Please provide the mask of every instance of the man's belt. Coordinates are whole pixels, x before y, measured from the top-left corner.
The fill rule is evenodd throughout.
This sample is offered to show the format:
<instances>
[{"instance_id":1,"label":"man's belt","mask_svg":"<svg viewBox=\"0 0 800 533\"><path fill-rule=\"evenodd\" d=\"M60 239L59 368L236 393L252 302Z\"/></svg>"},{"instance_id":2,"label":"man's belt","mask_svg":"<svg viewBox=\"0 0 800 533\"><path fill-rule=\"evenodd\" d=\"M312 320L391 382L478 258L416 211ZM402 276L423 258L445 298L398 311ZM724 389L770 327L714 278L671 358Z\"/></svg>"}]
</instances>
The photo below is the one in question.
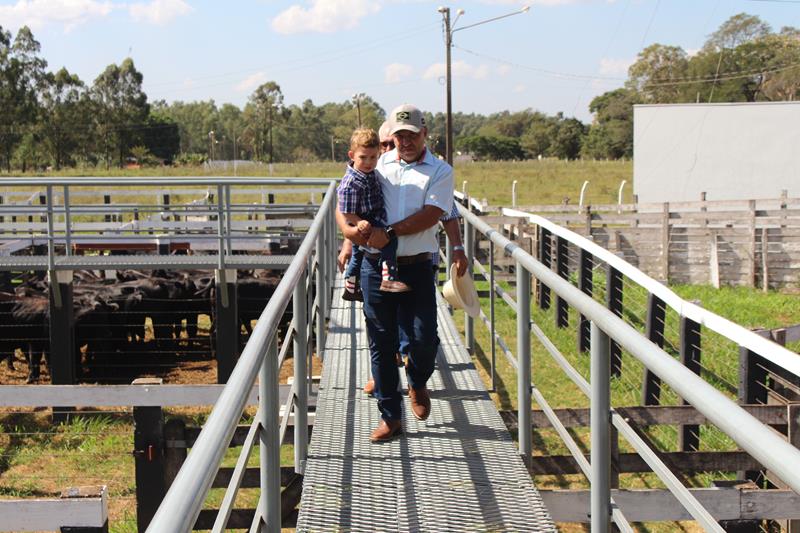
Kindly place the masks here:
<instances>
[{"instance_id":1,"label":"man's belt","mask_svg":"<svg viewBox=\"0 0 800 533\"><path fill-rule=\"evenodd\" d=\"M418 254L409 256L401 256L397 257L397 265L406 265L418 263L431 260L431 252L423 252ZM381 255L376 253L365 252L364 256L372 260L381 260Z\"/></svg>"}]
</instances>

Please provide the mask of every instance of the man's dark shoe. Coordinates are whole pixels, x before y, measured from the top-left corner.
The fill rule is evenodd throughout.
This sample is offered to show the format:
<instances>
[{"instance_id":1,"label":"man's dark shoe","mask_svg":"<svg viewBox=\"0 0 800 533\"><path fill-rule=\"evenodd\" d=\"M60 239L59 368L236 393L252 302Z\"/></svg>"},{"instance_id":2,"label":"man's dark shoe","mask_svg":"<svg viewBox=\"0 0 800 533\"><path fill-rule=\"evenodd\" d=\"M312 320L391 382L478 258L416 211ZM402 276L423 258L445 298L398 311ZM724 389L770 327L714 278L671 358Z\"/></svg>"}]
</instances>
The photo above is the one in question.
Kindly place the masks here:
<instances>
[{"instance_id":1,"label":"man's dark shoe","mask_svg":"<svg viewBox=\"0 0 800 533\"><path fill-rule=\"evenodd\" d=\"M431 404L429 392L426 387L415 389L409 386L408 393L411 404L411 409L414 416L419 420L426 420L429 416L431 408Z\"/></svg>"},{"instance_id":2,"label":"man's dark shoe","mask_svg":"<svg viewBox=\"0 0 800 533\"><path fill-rule=\"evenodd\" d=\"M402 433L402 422L399 420L388 420L381 419L381 421L377 428L373 431L370 437L370 442L386 442L391 440Z\"/></svg>"}]
</instances>

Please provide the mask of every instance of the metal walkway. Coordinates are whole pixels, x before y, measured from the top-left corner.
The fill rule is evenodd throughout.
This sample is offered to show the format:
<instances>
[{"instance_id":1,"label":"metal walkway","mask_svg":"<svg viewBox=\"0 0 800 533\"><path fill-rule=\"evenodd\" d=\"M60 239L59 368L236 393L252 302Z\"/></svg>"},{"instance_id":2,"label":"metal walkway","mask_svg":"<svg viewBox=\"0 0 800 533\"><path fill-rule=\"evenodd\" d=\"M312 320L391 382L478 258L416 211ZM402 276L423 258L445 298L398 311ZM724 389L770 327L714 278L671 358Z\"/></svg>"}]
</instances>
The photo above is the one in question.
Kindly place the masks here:
<instances>
[{"instance_id":1,"label":"metal walkway","mask_svg":"<svg viewBox=\"0 0 800 533\"><path fill-rule=\"evenodd\" d=\"M361 390L369 375L369 353L361 305L340 300L340 283L335 290L313 434L306 467L297 531L404 531L530 531L543 532L556 530L506 428L459 337L445 304L440 298L438 313L441 346L437 359L437 368L428 384L432 395L432 414L426 422L415 420L405 399L404 435L390 443L372 444L368 435L380 421L376 402Z\"/></svg>"}]
</instances>

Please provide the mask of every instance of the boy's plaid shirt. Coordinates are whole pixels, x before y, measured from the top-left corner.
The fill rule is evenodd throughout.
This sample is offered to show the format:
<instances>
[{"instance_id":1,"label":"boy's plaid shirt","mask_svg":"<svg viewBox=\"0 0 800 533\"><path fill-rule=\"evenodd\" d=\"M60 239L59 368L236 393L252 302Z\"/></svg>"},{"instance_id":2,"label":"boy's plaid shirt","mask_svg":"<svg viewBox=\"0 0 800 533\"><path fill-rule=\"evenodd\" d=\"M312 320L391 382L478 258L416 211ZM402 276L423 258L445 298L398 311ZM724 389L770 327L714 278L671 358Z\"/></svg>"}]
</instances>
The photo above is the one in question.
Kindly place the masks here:
<instances>
[{"instance_id":1,"label":"boy's plaid shirt","mask_svg":"<svg viewBox=\"0 0 800 533\"><path fill-rule=\"evenodd\" d=\"M376 170L366 174L354 169L351 161L348 165L345 173L337 190L339 211L343 213L357 214L360 218L386 224L386 215L380 183L379 183Z\"/></svg>"}]
</instances>

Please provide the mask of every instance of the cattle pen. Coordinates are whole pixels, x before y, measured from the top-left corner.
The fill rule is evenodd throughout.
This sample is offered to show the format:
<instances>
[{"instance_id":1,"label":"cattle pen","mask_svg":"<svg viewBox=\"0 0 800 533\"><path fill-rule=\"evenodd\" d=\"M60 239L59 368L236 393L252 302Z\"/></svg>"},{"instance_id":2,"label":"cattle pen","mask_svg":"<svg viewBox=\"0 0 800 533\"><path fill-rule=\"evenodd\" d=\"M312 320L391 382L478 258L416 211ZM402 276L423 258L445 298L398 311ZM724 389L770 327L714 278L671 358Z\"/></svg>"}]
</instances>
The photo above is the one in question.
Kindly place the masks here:
<instances>
[{"instance_id":1,"label":"cattle pen","mask_svg":"<svg viewBox=\"0 0 800 533\"><path fill-rule=\"evenodd\" d=\"M439 414L434 426L412 426L396 446L363 450L369 401L356 391L364 369L365 338L357 307L334 298L340 285L335 270L336 237L332 213L333 183L329 180L264 180L256 186L325 188L319 202L288 201L305 210L304 225L261 225L252 216L257 208L237 207L235 187L255 187L251 179L123 180L128 185L153 188L192 187L211 189L202 212L209 220L191 221L179 201L159 202L153 228L110 228L135 221L132 206L105 221L107 204L72 210L71 191L54 194L58 187L109 186L108 180L41 181L46 200L34 212L15 206L2 213L3 219L26 217L26 236L12 225L11 236L32 240L25 253L11 252L8 271L39 269L58 282L49 295L51 337L55 323L69 319L72 277L62 272L159 268L207 269L215 279L215 307L230 308L238 295L236 270L282 269L282 275L239 357L235 357L224 388L215 389L215 408L202 428L188 428L177 438L158 410L143 415L136 446L144 471L160 482L166 495L152 500L137 527L155 532L189 531L195 528L276 531L284 524L303 530L369 530L363 519L395 508L394 530L434 530L441 523L453 530L550 530L551 522L591 524L592 531L633 531L638 522L689 521L705 531L758 531L781 521L788 531L799 518L798 404L791 397L800 368L796 354L682 299L619 258L541 217L481 215L467 197L460 207L468 256L483 293L480 319L464 318L462 339L445 305L440 306L439 321L444 344L434 398ZM364 499L357 475L395 463L408 465L390 501ZM475 372L476 362L488 371L487 389L500 390L495 370L505 363L517 380L503 385L515 393L515 409L498 414L480 410L493 404ZM559 384L591 399L582 409L549 404L542 370L553 364L563 371ZM73 244L154 240L134 255L101 255L96 248L81 257ZM230 442L243 451L224 475L228 489L216 511L203 506L209 490L223 480L220 465ZM736 362L720 370L704 358L710 333ZM740 400L725 385L739 371L764 374ZM83 402L68 388L53 394L31 388L41 397L23 405ZM191 453L168 478L151 464L189 448ZM319 392L314 392L309 360L313 352L325 359ZM272 254L243 253L234 243L260 240L263 250L279 240ZM543 454L546 433L557 434L567 455ZM236 506L241 487L256 487L258 498L248 510ZM226 316L216 320L230 324L228 350L237 349L241 323ZM255 387L259 408L250 425L241 426L243 409L252 402ZM291 358L294 378L281 389L276 370ZM541 485L553 474L574 484L562 491ZM699 471L717 472L719 483L702 487L694 474ZM499 328L499 306L511 311L515 330ZM648 472L649 490L629 485L632 473ZM292 439L293 465L280 464L279 449ZM205 250L162 245L166 242L207 241ZM680 440L664 442L652 429L670 426ZM643 395L638 406L618 394L623 385ZM0 389L7 407L23 394L17 387ZM490 342L479 347L476 325L488 329ZM476 496L469 508L458 507L459 495ZM299 495L298 482L304 489L298 515L290 519ZM55 349L75 352L74 343L59 342ZM491 466L505 464L506 477L497 477ZM790 400L781 405L767 401L779 393ZM296 236L294 253L281 253ZM727 448L708 450L724 437ZM287 309L292 317L279 331ZM127 386L157 388L154 382ZM512 265L498 266L504 256ZM581 473L584 486L573 480Z\"/></svg>"}]
</instances>

